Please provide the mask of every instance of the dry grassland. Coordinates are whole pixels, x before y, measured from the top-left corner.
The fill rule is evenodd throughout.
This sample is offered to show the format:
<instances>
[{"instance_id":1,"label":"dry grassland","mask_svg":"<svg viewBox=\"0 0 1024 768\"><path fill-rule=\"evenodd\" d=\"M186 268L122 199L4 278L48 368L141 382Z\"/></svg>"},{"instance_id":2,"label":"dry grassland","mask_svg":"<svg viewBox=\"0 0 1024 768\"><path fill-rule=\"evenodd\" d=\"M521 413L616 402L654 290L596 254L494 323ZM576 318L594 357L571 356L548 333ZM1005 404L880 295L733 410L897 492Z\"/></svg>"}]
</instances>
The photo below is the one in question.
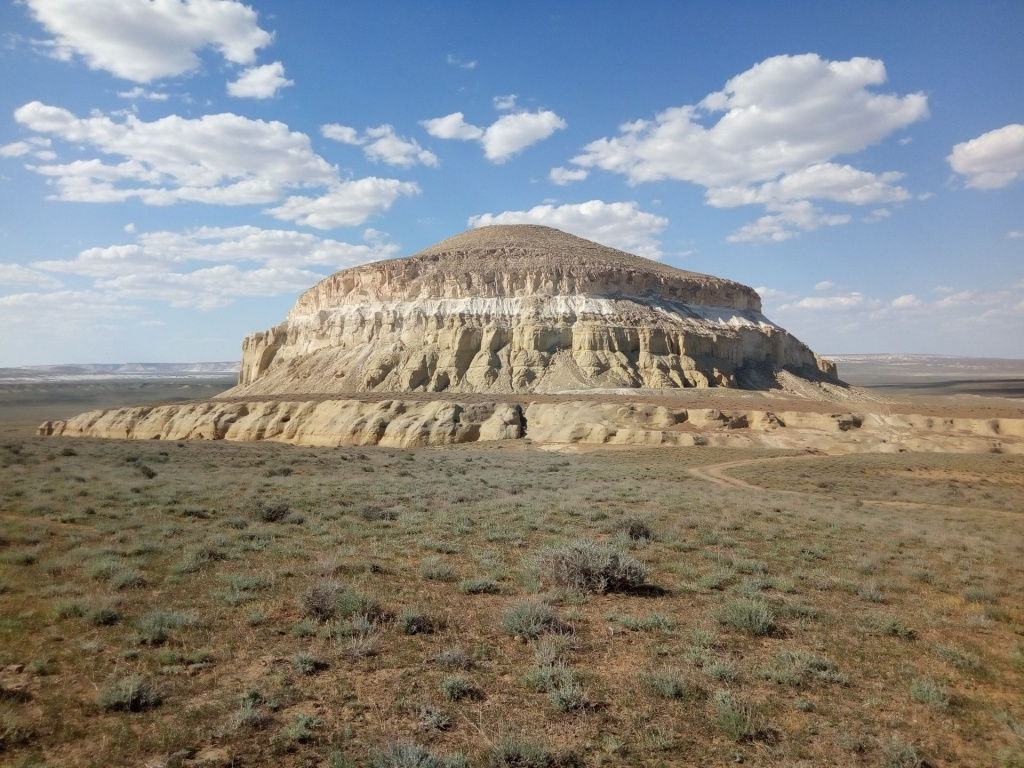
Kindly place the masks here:
<instances>
[{"instance_id":1,"label":"dry grassland","mask_svg":"<svg viewBox=\"0 0 1024 768\"><path fill-rule=\"evenodd\" d=\"M696 448L562 454L497 446L413 450L300 448L269 444L48 439L6 434L0 459L0 763L21 766L325 765L382 767L672 765L1024 766L1024 457L925 455L823 457ZM690 471L743 460L723 473L763 490L723 486Z\"/></svg>"}]
</instances>

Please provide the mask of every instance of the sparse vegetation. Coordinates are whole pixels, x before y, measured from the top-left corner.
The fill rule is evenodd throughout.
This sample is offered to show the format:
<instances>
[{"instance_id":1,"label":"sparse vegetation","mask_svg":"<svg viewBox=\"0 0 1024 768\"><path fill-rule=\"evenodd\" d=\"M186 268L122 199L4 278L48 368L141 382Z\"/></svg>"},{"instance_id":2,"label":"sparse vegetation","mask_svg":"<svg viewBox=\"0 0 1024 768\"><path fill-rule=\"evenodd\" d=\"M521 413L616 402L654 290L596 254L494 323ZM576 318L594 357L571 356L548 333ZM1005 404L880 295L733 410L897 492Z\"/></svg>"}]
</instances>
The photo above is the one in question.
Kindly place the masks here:
<instances>
[{"instance_id":1,"label":"sparse vegetation","mask_svg":"<svg viewBox=\"0 0 1024 768\"><path fill-rule=\"evenodd\" d=\"M1024 614L1014 597L1024 591L1018 516L998 509L1021 508L1024 458L1006 454L809 456L761 462L782 452L721 450L711 447L563 454L474 446L425 451L382 448L295 448L277 444L47 439L9 433L11 423L0 414L3 522L0 534L0 742L4 764L117 765L196 758L214 744L241 764L404 765L558 767L671 763L682 751L693 764L854 764L895 766L1017 764L1022 726L1017 700L1024 685ZM687 474L688 467L751 459L728 473L759 485L803 494L752 493L715 487ZM954 479L960 492L952 507L975 505L971 514L941 510ZM876 503L894 487L901 506Z\"/></svg>"}]
</instances>

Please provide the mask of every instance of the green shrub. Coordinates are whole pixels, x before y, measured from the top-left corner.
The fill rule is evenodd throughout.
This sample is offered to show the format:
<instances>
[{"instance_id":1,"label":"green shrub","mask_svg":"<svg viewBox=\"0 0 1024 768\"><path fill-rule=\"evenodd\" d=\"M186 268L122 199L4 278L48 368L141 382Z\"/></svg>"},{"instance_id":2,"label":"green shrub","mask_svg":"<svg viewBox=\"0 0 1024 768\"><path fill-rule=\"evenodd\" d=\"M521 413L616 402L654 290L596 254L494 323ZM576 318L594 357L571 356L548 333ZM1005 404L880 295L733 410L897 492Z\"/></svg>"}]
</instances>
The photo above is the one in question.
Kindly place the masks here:
<instances>
[{"instance_id":1,"label":"green shrub","mask_svg":"<svg viewBox=\"0 0 1024 768\"><path fill-rule=\"evenodd\" d=\"M548 605L537 600L525 600L514 603L506 608L502 615L502 630L509 635L530 639L535 638L544 633L557 633L569 630L557 617L554 610Z\"/></svg>"},{"instance_id":2,"label":"green shrub","mask_svg":"<svg viewBox=\"0 0 1024 768\"><path fill-rule=\"evenodd\" d=\"M731 626L739 630L755 636L767 635L776 629L774 613L768 604L760 600L746 598L728 601L712 613L721 624Z\"/></svg>"},{"instance_id":3,"label":"green shrub","mask_svg":"<svg viewBox=\"0 0 1024 768\"><path fill-rule=\"evenodd\" d=\"M682 699L691 698L701 690L695 686L681 673L677 670L665 669L659 669L645 672L642 679L650 689L660 697L668 699Z\"/></svg>"},{"instance_id":4,"label":"green shrub","mask_svg":"<svg viewBox=\"0 0 1024 768\"><path fill-rule=\"evenodd\" d=\"M543 746L526 741L518 737L504 737L489 750L486 764L487 768L583 768L586 764L585 760L573 752L553 752Z\"/></svg>"},{"instance_id":5,"label":"green shrub","mask_svg":"<svg viewBox=\"0 0 1024 768\"><path fill-rule=\"evenodd\" d=\"M500 592L500 586L495 580L485 577L473 578L462 581L459 585L459 591L465 594L496 594Z\"/></svg>"},{"instance_id":6,"label":"green shrub","mask_svg":"<svg viewBox=\"0 0 1024 768\"><path fill-rule=\"evenodd\" d=\"M304 652L296 653L292 658L292 665L300 674L310 676L315 674L328 666L322 661L317 659L311 654Z\"/></svg>"},{"instance_id":7,"label":"green shrub","mask_svg":"<svg viewBox=\"0 0 1024 768\"><path fill-rule=\"evenodd\" d=\"M463 768L469 765L462 756L439 756L412 742L406 741L392 742L387 747L373 755L370 764L371 768Z\"/></svg>"},{"instance_id":8,"label":"green shrub","mask_svg":"<svg viewBox=\"0 0 1024 768\"><path fill-rule=\"evenodd\" d=\"M449 675L442 678L439 685L439 689L442 695L450 701L457 701L465 699L475 699L482 698L482 693L470 680L458 675Z\"/></svg>"},{"instance_id":9,"label":"green shrub","mask_svg":"<svg viewBox=\"0 0 1024 768\"><path fill-rule=\"evenodd\" d=\"M431 634L441 625L439 621L430 615L412 608L404 608L399 615L398 624L399 629L404 635Z\"/></svg>"},{"instance_id":10,"label":"green shrub","mask_svg":"<svg viewBox=\"0 0 1024 768\"><path fill-rule=\"evenodd\" d=\"M737 699L729 690L720 689L715 691L712 697L712 705L716 721L727 737L735 741L751 740L759 735L762 729L759 719L751 707Z\"/></svg>"},{"instance_id":11,"label":"green shrub","mask_svg":"<svg viewBox=\"0 0 1024 768\"><path fill-rule=\"evenodd\" d=\"M944 686L928 679L919 678L912 681L910 689L913 699L939 711L948 711L950 703L948 692Z\"/></svg>"},{"instance_id":12,"label":"green shrub","mask_svg":"<svg viewBox=\"0 0 1024 768\"><path fill-rule=\"evenodd\" d=\"M138 629L139 642L148 645L159 645L165 642L173 630L194 626L199 622L196 614L177 611L166 611L158 610L146 614L139 620Z\"/></svg>"},{"instance_id":13,"label":"green shrub","mask_svg":"<svg viewBox=\"0 0 1024 768\"><path fill-rule=\"evenodd\" d=\"M115 711L141 711L157 706L161 703L161 698L158 692L136 676L113 680L101 690L97 701L102 708Z\"/></svg>"},{"instance_id":14,"label":"green shrub","mask_svg":"<svg viewBox=\"0 0 1024 768\"><path fill-rule=\"evenodd\" d=\"M546 583L572 591L583 593L599 593L631 591L643 586L649 576L649 569L633 557L621 553L611 547L587 541L579 542L545 549L539 554L540 570Z\"/></svg>"}]
</instances>

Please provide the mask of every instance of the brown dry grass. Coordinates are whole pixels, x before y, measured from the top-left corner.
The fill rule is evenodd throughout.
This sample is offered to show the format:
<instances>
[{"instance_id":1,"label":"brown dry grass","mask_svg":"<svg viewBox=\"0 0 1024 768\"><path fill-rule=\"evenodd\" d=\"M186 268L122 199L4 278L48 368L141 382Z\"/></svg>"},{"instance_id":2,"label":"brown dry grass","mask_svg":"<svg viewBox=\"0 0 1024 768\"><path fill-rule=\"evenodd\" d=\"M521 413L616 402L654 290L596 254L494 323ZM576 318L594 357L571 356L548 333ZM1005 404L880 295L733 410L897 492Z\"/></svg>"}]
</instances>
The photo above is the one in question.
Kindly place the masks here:
<instances>
[{"instance_id":1,"label":"brown dry grass","mask_svg":"<svg viewBox=\"0 0 1024 768\"><path fill-rule=\"evenodd\" d=\"M0 762L16 765L109 766L204 758L209 764L360 765L391 742L410 739L438 754L462 754L473 764L487 764L501 738L513 736L575 754L584 765L722 764L789 765L1019 765L1024 747L1024 570L1019 457L904 455L782 460L730 470L749 482L801 494L724 489L690 476L687 468L774 454L695 448L566 455L500 447L439 450L311 449L265 444L131 442L23 437L0 447ZM651 567L650 589L604 595L565 595L540 582L536 554L579 537L613 544ZM506 608L526 599L545 601L572 631L558 653L586 694L586 704L564 710L534 680L547 651L502 630ZM372 627L305 617L300 596L328 580L375 598L384 614ZM111 683L137 675L163 702L140 712L103 709L99 695ZM774 627L760 635L718 618L753 601L771 611ZM404 633L400 617L406 608L435 618L434 632ZM443 677L464 676L476 692L451 702L441 691ZM678 698L664 698L649 681L669 673L685 683ZM487 577L499 586L496 594L464 592L460 581ZM263 522L253 500L289 507L281 520ZM153 611L182 620L155 644ZM894 488L898 498L958 509L888 506ZM435 660L453 647L465 651L455 668ZM638 519L654 531L654 540L628 537ZM972 484L951 500L947 475Z\"/></svg>"}]
</instances>

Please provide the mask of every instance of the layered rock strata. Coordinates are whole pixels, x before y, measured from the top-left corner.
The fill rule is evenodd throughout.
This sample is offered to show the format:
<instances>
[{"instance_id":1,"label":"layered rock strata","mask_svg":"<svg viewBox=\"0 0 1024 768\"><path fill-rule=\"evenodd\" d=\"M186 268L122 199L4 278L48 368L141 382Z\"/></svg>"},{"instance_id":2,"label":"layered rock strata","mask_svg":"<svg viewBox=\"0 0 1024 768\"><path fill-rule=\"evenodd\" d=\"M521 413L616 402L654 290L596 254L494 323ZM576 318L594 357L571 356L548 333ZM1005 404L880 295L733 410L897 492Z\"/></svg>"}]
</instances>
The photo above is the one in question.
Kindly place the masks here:
<instances>
[{"instance_id":1,"label":"layered rock strata","mask_svg":"<svg viewBox=\"0 0 1024 768\"><path fill-rule=\"evenodd\" d=\"M373 391L478 392L547 392L602 388L736 387L770 385L773 372L785 369L809 378L837 381L835 367L762 314L758 293L738 283L669 267L543 226L491 226L463 233L406 258L368 264L336 273L304 293L281 325L245 338L239 386L225 394L237 397L306 393L330 394Z\"/></svg>"},{"instance_id":2,"label":"layered rock strata","mask_svg":"<svg viewBox=\"0 0 1024 768\"><path fill-rule=\"evenodd\" d=\"M971 419L850 411L801 411L753 409L679 408L640 402L630 404L577 401L520 404L505 402L462 404L446 400L362 402L351 398L313 401L202 402L93 411L65 421L45 422L37 431L42 435L177 440L193 439L251 441L266 440L309 446L372 445L402 448L527 439L533 443L555 447L581 446L694 446L807 448L831 452L898 451L987 452L1024 453L1024 419Z\"/></svg>"}]
</instances>

